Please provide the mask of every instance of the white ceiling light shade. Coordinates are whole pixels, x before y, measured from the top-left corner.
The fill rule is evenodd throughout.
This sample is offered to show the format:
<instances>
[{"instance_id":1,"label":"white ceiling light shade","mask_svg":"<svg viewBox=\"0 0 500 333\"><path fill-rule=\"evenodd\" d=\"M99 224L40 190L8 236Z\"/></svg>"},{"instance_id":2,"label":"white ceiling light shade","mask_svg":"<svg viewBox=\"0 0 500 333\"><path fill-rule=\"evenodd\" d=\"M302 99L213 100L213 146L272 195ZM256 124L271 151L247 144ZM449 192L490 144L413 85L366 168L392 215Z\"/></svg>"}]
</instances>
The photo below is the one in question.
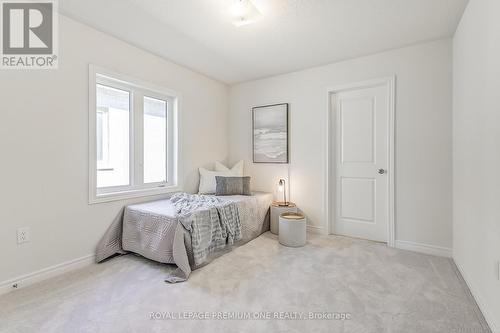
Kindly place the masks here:
<instances>
[{"instance_id":1,"label":"white ceiling light shade","mask_svg":"<svg viewBox=\"0 0 500 333\"><path fill-rule=\"evenodd\" d=\"M233 4L231 8L231 14L233 18L233 24L236 26L241 26L249 24L254 22L258 20L262 15L252 2L249 0L234 0Z\"/></svg>"}]
</instances>

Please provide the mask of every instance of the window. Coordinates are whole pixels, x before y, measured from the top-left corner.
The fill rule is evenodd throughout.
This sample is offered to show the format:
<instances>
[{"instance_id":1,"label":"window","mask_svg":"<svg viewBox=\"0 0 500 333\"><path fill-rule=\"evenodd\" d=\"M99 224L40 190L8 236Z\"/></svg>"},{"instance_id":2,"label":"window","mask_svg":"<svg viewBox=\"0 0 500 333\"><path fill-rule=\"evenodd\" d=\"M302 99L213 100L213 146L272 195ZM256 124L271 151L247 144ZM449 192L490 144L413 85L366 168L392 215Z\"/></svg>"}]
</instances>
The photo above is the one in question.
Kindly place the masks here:
<instances>
[{"instance_id":1,"label":"window","mask_svg":"<svg viewBox=\"0 0 500 333\"><path fill-rule=\"evenodd\" d=\"M167 176L167 161L166 156L168 155L166 134L167 130L167 101L148 97L144 97L144 179L144 183L166 182Z\"/></svg>"},{"instance_id":2,"label":"window","mask_svg":"<svg viewBox=\"0 0 500 333\"><path fill-rule=\"evenodd\" d=\"M94 203L133 197L157 194L179 190L178 177L178 164L177 109L179 102L178 94L167 89L156 87L91 66L90 71L90 87L89 143L90 189L89 202Z\"/></svg>"},{"instance_id":3,"label":"window","mask_svg":"<svg viewBox=\"0 0 500 333\"><path fill-rule=\"evenodd\" d=\"M104 188L116 186L123 186L130 185L130 135L130 92L99 84L96 84L96 147L97 169L97 188Z\"/></svg>"}]
</instances>

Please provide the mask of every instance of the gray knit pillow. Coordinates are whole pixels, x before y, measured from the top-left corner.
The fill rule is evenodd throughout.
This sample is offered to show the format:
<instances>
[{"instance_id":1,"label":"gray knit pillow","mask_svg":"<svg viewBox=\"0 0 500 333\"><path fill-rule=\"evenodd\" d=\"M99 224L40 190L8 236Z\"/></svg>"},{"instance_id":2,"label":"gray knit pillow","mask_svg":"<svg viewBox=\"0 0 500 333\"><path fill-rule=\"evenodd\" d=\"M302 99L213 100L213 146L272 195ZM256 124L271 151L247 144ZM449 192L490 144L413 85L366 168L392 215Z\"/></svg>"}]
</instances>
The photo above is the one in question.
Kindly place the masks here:
<instances>
[{"instance_id":1,"label":"gray knit pillow","mask_svg":"<svg viewBox=\"0 0 500 333\"><path fill-rule=\"evenodd\" d=\"M251 195L250 186L250 181L251 177L230 177L216 176L216 195L220 196L229 195L247 195L247 196Z\"/></svg>"}]
</instances>

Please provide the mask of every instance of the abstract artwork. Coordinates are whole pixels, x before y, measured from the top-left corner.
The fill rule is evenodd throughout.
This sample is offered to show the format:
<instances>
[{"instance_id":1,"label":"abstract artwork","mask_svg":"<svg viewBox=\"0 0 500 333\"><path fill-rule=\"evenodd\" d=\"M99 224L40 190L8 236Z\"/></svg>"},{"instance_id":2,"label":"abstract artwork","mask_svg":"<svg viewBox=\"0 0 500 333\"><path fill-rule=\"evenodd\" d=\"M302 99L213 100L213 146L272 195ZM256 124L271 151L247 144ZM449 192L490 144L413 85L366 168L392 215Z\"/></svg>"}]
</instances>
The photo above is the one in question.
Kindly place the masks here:
<instances>
[{"instance_id":1,"label":"abstract artwork","mask_svg":"<svg viewBox=\"0 0 500 333\"><path fill-rule=\"evenodd\" d=\"M288 163L289 158L288 149L288 103L279 104L255 107L253 109L253 163Z\"/></svg>"}]
</instances>

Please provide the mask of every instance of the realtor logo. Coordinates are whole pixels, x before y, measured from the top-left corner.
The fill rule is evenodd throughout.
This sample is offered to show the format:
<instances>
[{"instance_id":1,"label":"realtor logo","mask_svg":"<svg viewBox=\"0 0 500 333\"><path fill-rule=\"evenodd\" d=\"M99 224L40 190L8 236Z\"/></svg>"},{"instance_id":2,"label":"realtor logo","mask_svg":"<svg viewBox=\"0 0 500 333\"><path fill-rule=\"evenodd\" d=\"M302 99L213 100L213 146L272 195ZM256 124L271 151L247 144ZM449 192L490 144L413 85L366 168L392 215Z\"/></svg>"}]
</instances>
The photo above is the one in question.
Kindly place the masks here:
<instances>
[{"instance_id":1,"label":"realtor logo","mask_svg":"<svg viewBox=\"0 0 500 333\"><path fill-rule=\"evenodd\" d=\"M2 39L2 55L1 68L23 69L40 68L57 68L57 20L54 0L26 1L0 0L1 7L2 29L1 37Z\"/></svg>"}]
</instances>

